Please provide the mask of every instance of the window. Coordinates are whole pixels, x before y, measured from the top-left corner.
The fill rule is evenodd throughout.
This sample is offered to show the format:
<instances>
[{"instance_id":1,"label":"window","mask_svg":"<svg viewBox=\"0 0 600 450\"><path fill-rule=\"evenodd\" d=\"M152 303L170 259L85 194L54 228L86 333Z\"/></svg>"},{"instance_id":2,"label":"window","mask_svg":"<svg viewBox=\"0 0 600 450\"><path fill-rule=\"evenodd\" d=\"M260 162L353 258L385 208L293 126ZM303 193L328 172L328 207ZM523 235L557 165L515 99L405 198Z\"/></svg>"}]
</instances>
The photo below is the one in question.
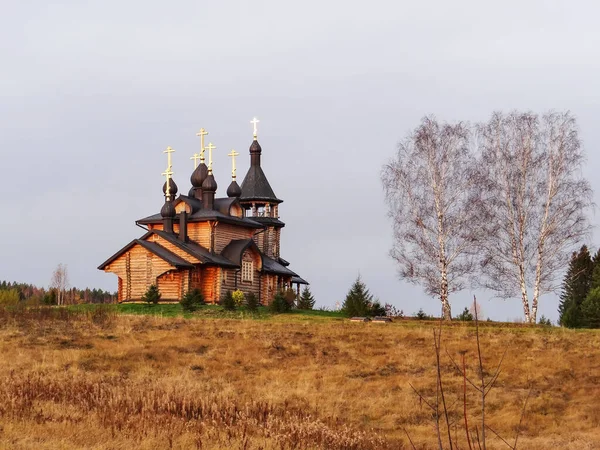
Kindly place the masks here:
<instances>
[{"instance_id":1,"label":"window","mask_svg":"<svg viewBox=\"0 0 600 450\"><path fill-rule=\"evenodd\" d=\"M242 281L248 282L252 283L253 279L253 262L251 261L243 261L242 264Z\"/></svg>"}]
</instances>

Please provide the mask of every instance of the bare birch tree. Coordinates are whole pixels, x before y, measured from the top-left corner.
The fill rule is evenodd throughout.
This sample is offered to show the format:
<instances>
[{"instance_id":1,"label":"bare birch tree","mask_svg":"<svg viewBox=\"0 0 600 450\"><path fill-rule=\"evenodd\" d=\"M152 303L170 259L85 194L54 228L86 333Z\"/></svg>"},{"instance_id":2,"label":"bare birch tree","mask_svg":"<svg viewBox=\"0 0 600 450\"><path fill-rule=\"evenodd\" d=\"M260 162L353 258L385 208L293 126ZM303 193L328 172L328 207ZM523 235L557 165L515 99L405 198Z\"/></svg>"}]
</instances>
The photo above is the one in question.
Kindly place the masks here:
<instances>
[{"instance_id":1,"label":"bare birch tree","mask_svg":"<svg viewBox=\"0 0 600 450\"><path fill-rule=\"evenodd\" d=\"M535 323L540 295L557 290L557 281L561 271L569 261L569 252L591 230L585 212L592 204L592 193L589 183L582 177L581 170L584 159L575 119L568 113L551 112L539 118L538 114L514 112L507 115L495 113L488 122L477 127L481 160L480 171L482 224L486 226L485 238L481 240L482 268L484 276L481 285L494 291L502 298L520 297L526 322Z\"/></svg>"},{"instance_id":2,"label":"bare birch tree","mask_svg":"<svg viewBox=\"0 0 600 450\"><path fill-rule=\"evenodd\" d=\"M56 290L57 300L57 305L65 305L66 291L69 286L68 273L67 266L61 263L59 263L57 267L54 271L51 279L50 288Z\"/></svg>"},{"instance_id":3,"label":"bare birch tree","mask_svg":"<svg viewBox=\"0 0 600 450\"><path fill-rule=\"evenodd\" d=\"M465 288L465 282L475 267L473 253L478 234L476 229L478 222L475 218L476 210L470 207L470 199L474 186L474 158L470 149L469 127L463 123L453 124L439 124L434 117L424 117L422 122L398 147L397 156L382 169L382 181L389 210L389 215L393 221L394 243L390 253L399 266L400 278L422 286L427 294L436 297L441 301L443 317L447 320L451 319L450 293Z\"/></svg>"}]
</instances>

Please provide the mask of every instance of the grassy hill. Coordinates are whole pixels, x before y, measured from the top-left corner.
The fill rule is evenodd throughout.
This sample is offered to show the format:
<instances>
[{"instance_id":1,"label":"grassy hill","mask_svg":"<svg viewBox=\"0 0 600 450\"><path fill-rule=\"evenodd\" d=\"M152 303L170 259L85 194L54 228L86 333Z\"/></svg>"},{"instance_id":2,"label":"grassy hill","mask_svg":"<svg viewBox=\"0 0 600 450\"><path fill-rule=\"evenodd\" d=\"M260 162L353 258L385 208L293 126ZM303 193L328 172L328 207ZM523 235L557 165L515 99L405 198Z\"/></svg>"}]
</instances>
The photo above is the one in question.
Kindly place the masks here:
<instances>
[{"instance_id":1,"label":"grassy hill","mask_svg":"<svg viewBox=\"0 0 600 450\"><path fill-rule=\"evenodd\" d=\"M390 324L350 323L335 313L317 312L276 316L238 312L225 314L219 307L204 308L191 319L183 317L177 305L127 305L116 308L53 308L0 312L0 448L74 449L235 448L293 448L362 449L411 448L406 431L419 449L436 447L433 414L412 390L411 384L430 402L435 401L437 368L433 343L434 322L402 321ZM496 386L487 397L487 425L507 439L514 439L524 401L531 389L519 439L519 449L571 449L594 448L600 440L600 408L598 401L600 374L600 333L589 331L484 325L480 331L485 375L490 376L507 348ZM474 326L462 323L442 327L441 369L452 432L457 434L460 448L467 448L463 431L463 380L450 361L465 356L468 376L478 377ZM481 413L475 389L468 388L466 400L469 424L475 427ZM488 431L488 449L509 448Z\"/></svg>"}]
</instances>

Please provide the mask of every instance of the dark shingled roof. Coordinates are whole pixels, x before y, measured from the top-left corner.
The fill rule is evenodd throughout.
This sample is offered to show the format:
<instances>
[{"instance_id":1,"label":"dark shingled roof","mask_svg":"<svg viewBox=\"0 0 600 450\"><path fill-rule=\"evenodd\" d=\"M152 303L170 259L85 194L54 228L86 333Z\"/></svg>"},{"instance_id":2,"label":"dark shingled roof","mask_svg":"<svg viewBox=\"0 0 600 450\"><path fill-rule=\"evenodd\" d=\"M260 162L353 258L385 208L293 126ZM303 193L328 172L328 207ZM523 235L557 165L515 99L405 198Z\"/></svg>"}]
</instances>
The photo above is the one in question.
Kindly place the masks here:
<instances>
[{"instance_id":1,"label":"dark shingled roof","mask_svg":"<svg viewBox=\"0 0 600 450\"><path fill-rule=\"evenodd\" d=\"M300 284L309 285L310 283L298 276L294 276L293 278L292 276L291 283L294 284Z\"/></svg>"},{"instance_id":2,"label":"dark shingled roof","mask_svg":"<svg viewBox=\"0 0 600 450\"><path fill-rule=\"evenodd\" d=\"M192 213L188 218L188 222L202 222L211 220L243 226L250 228L263 228L263 225L249 218L240 218L222 213L221 211L215 210L200 209ZM162 223L162 218L160 214L155 214L138 220L137 223L142 224ZM215 199L215 207L228 209L234 199ZM186 204L190 197L186 197ZM230 202L229 206L225 206Z\"/></svg>"},{"instance_id":3,"label":"dark shingled roof","mask_svg":"<svg viewBox=\"0 0 600 450\"><path fill-rule=\"evenodd\" d=\"M122 255L128 250L135 245L140 245L175 267L180 268L192 268L193 265L156 243L148 242L144 240L153 233L149 232L139 239L135 239L121 249L98 267L98 269L103 270L108 265Z\"/></svg>"},{"instance_id":4,"label":"dark shingled roof","mask_svg":"<svg viewBox=\"0 0 600 450\"><path fill-rule=\"evenodd\" d=\"M194 242L189 241L185 242L181 241L176 235L159 230L151 230L151 232L156 234L199 260L204 264L235 268L239 267L239 265L224 257L218 254L212 254L209 250Z\"/></svg>"},{"instance_id":5,"label":"dark shingled roof","mask_svg":"<svg viewBox=\"0 0 600 450\"><path fill-rule=\"evenodd\" d=\"M233 240L222 250L221 255L230 260L234 262L239 266L241 266L242 258L243 254L247 249L251 247L255 248L258 253L262 255L256 244L253 239L240 239L238 240Z\"/></svg>"},{"instance_id":6,"label":"dark shingled roof","mask_svg":"<svg viewBox=\"0 0 600 450\"><path fill-rule=\"evenodd\" d=\"M139 244L148 250L172 265L178 268L194 268L193 264L189 263L179 256L158 244L157 243L145 241L138 239L135 243Z\"/></svg>"},{"instance_id":7,"label":"dark shingled roof","mask_svg":"<svg viewBox=\"0 0 600 450\"><path fill-rule=\"evenodd\" d=\"M263 271L271 273L274 273L282 275L292 276L293 277L298 275L278 262L264 255L263 256Z\"/></svg>"},{"instance_id":8,"label":"dark shingled roof","mask_svg":"<svg viewBox=\"0 0 600 450\"><path fill-rule=\"evenodd\" d=\"M262 169L259 165L255 166L251 165L241 185L241 192L240 201L260 201L280 203L283 201L278 199L274 193Z\"/></svg>"}]
</instances>

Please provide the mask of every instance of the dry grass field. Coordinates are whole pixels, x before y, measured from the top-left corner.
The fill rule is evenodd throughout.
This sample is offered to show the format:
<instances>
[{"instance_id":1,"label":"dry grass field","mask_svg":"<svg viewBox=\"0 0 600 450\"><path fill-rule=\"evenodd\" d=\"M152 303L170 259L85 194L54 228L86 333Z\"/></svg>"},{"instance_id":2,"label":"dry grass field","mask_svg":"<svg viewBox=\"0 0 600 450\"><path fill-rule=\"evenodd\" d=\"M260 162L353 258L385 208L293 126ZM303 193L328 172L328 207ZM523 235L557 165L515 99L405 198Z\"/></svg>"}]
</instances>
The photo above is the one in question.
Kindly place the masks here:
<instances>
[{"instance_id":1,"label":"dry grass field","mask_svg":"<svg viewBox=\"0 0 600 450\"><path fill-rule=\"evenodd\" d=\"M436 368L432 334L437 324L406 321L384 324L350 323L342 319L301 316L277 316L267 320L211 319L122 315L102 310L85 313L54 309L13 312L0 311L0 449L195 449L307 449L387 449L410 448L405 429L419 449L437 448L432 413L410 388L410 382L432 402L436 391ZM485 371L490 377L504 350L508 348L496 386L487 397L488 425L506 438L514 440L525 396L532 387L518 443L521 449L600 449L600 336L597 332L482 326L480 331ZM463 436L463 380L450 363L449 354L459 362L464 352L469 376L477 377L474 327L458 324L443 327L441 365L445 393L459 448L468 448ZM475 389L467 388L468 421L473 428L479 419L479 405ZM488 433L488 449L508 448L501 440Z\"/></svg>"}]
</instances>

